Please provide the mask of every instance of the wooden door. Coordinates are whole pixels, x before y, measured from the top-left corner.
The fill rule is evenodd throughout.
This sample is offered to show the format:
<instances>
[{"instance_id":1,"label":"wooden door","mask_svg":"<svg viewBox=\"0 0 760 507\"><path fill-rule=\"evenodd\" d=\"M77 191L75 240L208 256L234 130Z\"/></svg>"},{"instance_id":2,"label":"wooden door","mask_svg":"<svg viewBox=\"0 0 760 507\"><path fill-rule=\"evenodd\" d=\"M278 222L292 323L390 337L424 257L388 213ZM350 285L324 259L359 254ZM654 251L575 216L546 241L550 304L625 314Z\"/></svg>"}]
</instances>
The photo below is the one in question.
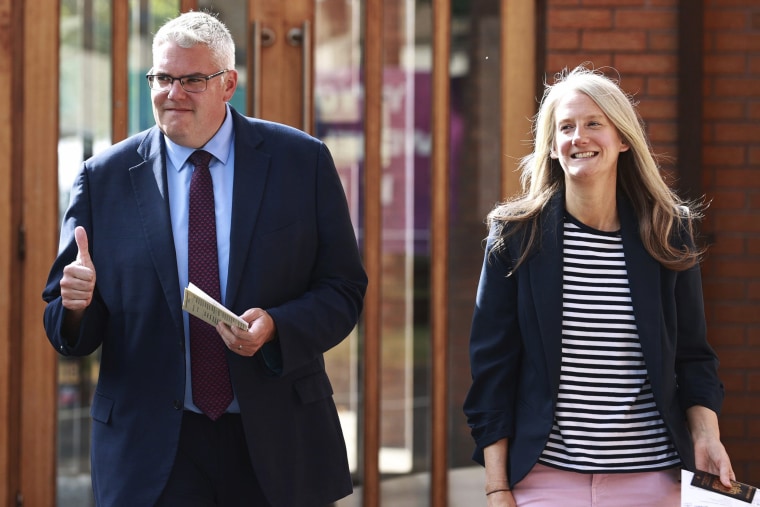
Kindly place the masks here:
<instances>
[{"instance_id":1,"label":"wooden door","mask_svg":"<svg viewBox=\"0 0 760 507\"><path fill-rule=\"evenodd\" d=\"M311 133L313 129L313 49L314 0L249 0L249 24L250 28L247 50L248 55L249 83L247 91L248 115L290 125Z\"/></svg>"},{"instance_id":2,"label":"wooden door","mask_svg":"<svg viewBox=\"0 0 760 507\"><path fill-rule=\"evenodd\" d=\"M0 257L0 401L0 506L54 505L55 483L55 352L47 342L40 322L44 306L40 296L57 242L56 158L58 92L57 88L58 66L58 2L51 0L28 2L0 0L0 73L4 78L0 91Z\"/></svg>"}]
</instances>

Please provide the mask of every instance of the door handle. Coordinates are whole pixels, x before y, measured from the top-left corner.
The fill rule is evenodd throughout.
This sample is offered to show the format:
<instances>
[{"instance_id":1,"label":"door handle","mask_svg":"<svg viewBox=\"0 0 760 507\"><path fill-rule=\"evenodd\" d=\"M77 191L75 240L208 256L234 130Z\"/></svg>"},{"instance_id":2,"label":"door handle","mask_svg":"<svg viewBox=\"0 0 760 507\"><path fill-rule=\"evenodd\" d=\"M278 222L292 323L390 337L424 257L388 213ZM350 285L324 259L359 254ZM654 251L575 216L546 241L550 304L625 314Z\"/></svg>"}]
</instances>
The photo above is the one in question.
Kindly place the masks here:
<instances>
[{"instance_id":1,"label":"door handle","mask_svg":"<svg viewBox=\"0 0 760 507\"><path fill-rule=\"evenodd\" d=\"M304 21L301 27L296 27L292 28L288 31L286 39L291 46L301 46L302 56L302 131L312 134L313 130L313 101L312 97L313 75L313 40L310 21Z\"/></svg>"},{"instance_id":2,"label":"door handle","mask_svg":"<svg viewBox=\"0 0 760 507\"><path fill-rule=\"evenodd\" d=\"M251 81L248 90L248 101L251 117L260 118L261 108L261 50L262 46L261 35L262 24L258 21L253 21L251 24L250 34L251 38L251 73L250 71Z\"/></svg>"},{"instance_id":3,"label":"door handle","mask_svg":"<svg viewBox=\"0 0 760 507\"><path fill-rule=\"evenodd\" d=\"M313 79L313 37L310 21L304 21L302 25L290 29L286 35L285 39L289 45L296 47L301 46L302 80L301 86L302 110L302 130L308 133L312 133L314 120L313 113L313 97L312 93ZM251 24L251 51L252 55L251 68L251 82L248 88L248 100L252 117L261 118L262 62L262 49L273 45L276 40L276 34L272 29L263 26L260 21L254 20Z\"/></svg>"},{"instance_id":4,"label":"door handle","mask_svg":"<svg viewBox=\"0 0 760 507\"><path fill-rule=\"evenodd\" d=\"M261 95L262 75L261 71L262 63L262 48L272 46L276 39L274 31L270 28L264 27L260 21L253 21L251 24L251 50L252 54L251 71L251 82L248 88L248 102L250 105L251 116L260 118L261 110Z\"/></svg>"}]
</instances>

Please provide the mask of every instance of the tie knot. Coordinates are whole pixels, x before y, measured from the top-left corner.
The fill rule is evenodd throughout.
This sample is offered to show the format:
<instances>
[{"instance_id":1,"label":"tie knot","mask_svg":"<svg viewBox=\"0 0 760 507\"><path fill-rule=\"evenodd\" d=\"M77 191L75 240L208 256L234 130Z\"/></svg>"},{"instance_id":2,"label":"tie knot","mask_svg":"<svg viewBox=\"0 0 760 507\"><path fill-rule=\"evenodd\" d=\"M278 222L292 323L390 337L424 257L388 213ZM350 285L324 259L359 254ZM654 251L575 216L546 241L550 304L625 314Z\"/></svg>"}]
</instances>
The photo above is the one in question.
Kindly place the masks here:
<instances>
[{"instance_id":1,"label":"tie knot","mask_svg":"<svg viewBox=\"0 0 760 507\"><path fill-rule=\"evenodd\" d=\"M188 160L197 168L200 167L208 167L212 156L209 152L202 150L197 150L191 154Z\"/></svg>"}]
</instances>

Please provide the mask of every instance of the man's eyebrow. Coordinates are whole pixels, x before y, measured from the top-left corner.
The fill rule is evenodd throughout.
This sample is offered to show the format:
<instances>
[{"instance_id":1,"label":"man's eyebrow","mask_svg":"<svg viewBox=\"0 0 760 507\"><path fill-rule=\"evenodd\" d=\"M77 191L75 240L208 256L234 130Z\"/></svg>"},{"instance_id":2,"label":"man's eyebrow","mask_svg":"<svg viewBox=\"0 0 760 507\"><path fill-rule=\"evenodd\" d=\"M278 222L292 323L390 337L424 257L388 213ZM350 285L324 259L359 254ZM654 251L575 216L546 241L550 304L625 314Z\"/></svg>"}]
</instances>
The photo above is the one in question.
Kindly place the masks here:
<instances>
[{"instance_id":1,"label":"man's eyebrow","mask_svg":"<svg viewBox=\"0 0 760 507\"><path fill-rule=\"evenodd\" d=\"M200 72L195 72L190 74L186 74L179 76L175 76L167 72L163 71L154 71L150 74L155 75L167 76L175 78L200 77L206 77L206 74L204 74Z\"/></svg>"}]
</instances>

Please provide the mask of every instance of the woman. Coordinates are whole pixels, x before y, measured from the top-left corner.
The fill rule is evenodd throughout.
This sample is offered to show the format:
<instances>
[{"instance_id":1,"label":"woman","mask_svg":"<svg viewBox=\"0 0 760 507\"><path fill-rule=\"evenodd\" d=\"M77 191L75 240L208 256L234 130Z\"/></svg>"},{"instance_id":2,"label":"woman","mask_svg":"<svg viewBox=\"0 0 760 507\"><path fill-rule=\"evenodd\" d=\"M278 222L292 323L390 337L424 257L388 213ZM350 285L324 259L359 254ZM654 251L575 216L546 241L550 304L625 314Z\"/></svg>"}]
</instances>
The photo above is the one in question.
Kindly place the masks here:
<instances>
[{"instance_id":1,"label":"woman","mask_svg":"<svg viewBox=\"0 0 760 507\"><path fill-rule=\"evenodd\" d=\"M717 359L706 338L698 249L692 237L692 223L699 215L698 207L689 208L664 184L639 118L628 96L611 79L582 66L558 76L557 82L547 88L534 124L534 152L521 161L524 195L496 207L488 216L490 230L472 325L470 349L473 382L464 406L476 445L475 460L485 465L488 506L680 506L679 468L702 469L719 475L726 486L734 476L728 455L720 441L717 416L723 399L723 387L717 375Z\"/></svg>"}]
</instances>

